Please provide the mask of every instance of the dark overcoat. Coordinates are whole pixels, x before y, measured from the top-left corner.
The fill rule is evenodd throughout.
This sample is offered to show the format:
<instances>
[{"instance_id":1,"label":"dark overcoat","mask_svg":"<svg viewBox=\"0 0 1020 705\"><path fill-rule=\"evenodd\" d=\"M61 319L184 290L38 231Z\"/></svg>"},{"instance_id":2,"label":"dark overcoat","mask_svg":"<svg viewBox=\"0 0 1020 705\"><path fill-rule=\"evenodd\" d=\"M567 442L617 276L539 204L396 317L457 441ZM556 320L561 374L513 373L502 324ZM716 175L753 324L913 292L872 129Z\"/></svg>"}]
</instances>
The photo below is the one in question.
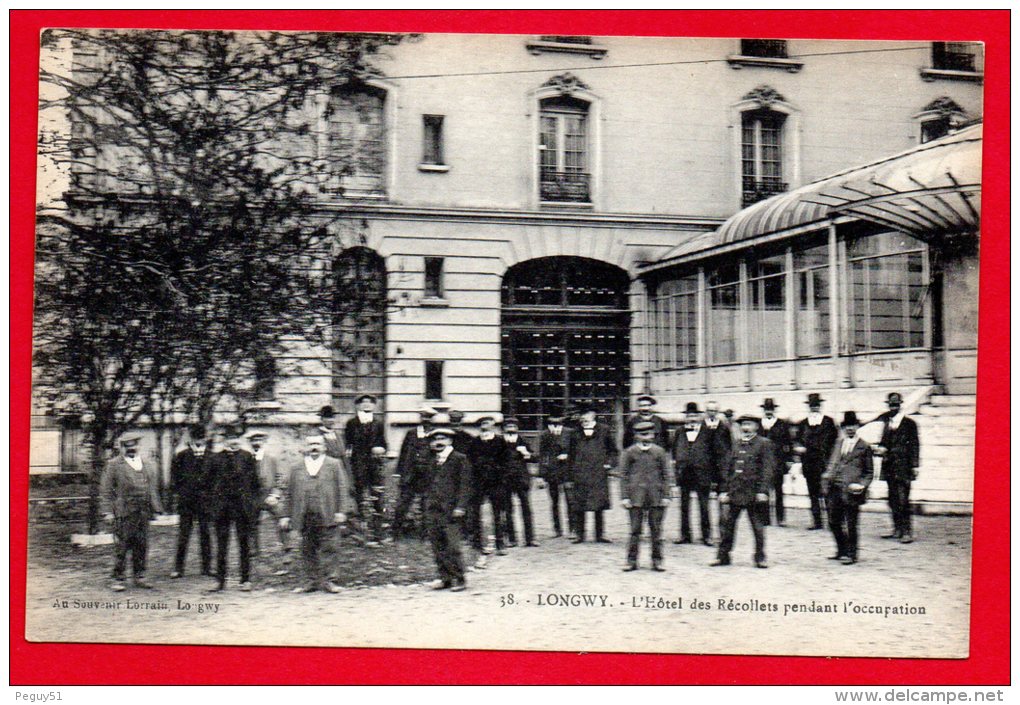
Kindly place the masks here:
<instances>
[{"instance_id":1,"label":"dark overcoat","mask_svg":"<svg viewBox=\"0 0 1020 705\"><path fill-rule=\"evenodd\" d=\"M675 464L676 481L679 486L694 489L708 489L712 483L718 481L715 443L717 439L702 426L694 442L688 440L685 428L678 429L673 444L673 456Z\"/></svg>"},{"instance_id":2,"label":"dark overcoat","mask_svg":"<svg viewBox=\"0 0 1020 705\"><path fill-rule=\"evenodd\" d=\"M417 427L407 431L402 442L395 471L401 476L401 485L423 488L427 480L427 470L432 457L428 437L419 437Z\"/></svg>"},{"instance_id":3,"label":"dark overcoat","mask_svg":"<svg viewBox=\"0 0 1020 705\"><path fill-rule=\"evenodd\" d=\"M385 426L379 414L373 414L372 421L366 424L361 422L357 415L349 419L344 429L344 438L350 454L350 463L351 471L356 478L368 478L376 461L371 449L377 447L388 448L385 435Z\"/></svg>"},{"instance_id":4,"label":"dark overcoat","mask_svg":"<svg viewBox=\"0 0 1020 705\"><path fill-rule=\"evenodd\" d=\"M767 430L762 426L759 434L772 442L776 456L776 472L782 474L788 472L789 468L787 464L792 458L793 441L790 424L785 420L777 418L771 428Z\"/></svg>"},{"instance_id":5,"label":"dark overcoat","mask_svg":"<svg viewBox=\"0 0 1020 705\"><path fill-rule=\"evenodd\" d=\"M451 522L456 518L452 515L456 508L466 512L471 501L471 466L467 457L454 449L444 463L439 463L434 455L430 461L428 469L429 480L426 492L425 511L430 520Z\"/></svg>"},{"instance_id":6,"label":"dark overcoat","mask_svg":"<svg viewBox=\"0 0 1020 705\"><path fill-rule=\"evenodd\" d=\"M802 472L805 476L814 474L820 476L825 470L838 436L838 431L835 423L831 417L823 416L821 423L816 426L811 426L806 418L798 424L797 439L806 450L801 459Z\"/></svg>"},{"instance_id":7,"label":"dark overcoat","mask_svg":"<svg viewBox=\"0 0 1020 705\"><path fill-rule=\"evenodd\" d=\"M569 453L570 436L573 432L564 427L558 435L554 435L551 431L547 430L541 434L539 442L539 460L540 474L546 481L558 483L566 480L568 460L560 460L558 456Z\"/></svg>"},{"instance_id":8,"label":"dark overcoat","mask_svg":"<svg viewBox=\"0 0 1020 705\"><path fill-rule=\"evenodd\" d=\"M527 491L530 487L530 475L527 464L529 460L525 458L524 451L531 455L531 449L522 436L518 435L514 442L504 437L507 444L507 458L503 480L507 490L512 492Z\"/></svg>"},{"instance_id":9,"label":"dark overcoat","mask_svg":"<svg viewBox=\"0 0 1020 705\"><path fill-rule=\"evenodd\" d=\"M473 439L472 447L473 455L468 458L473 470L473 474L479 491L486 494L498 493L506 488L505 476L510 455L510 449L504 438L497 434L493 438L486 440L479 436Z\"/></svg>"},{"instance_id":10,"label":"dark overcoat","mask_svg":"<svg viewBox=\"0 0 1020 705\"><path fill-rule=\"evenodd\" d=\"M919 439L917 423L905 415L897 429L892 429L889 424L893 416L892 412L886 412L877 419L883 422L883 431L880 443L886 450L886 454L882 458L880 479L885 481L896 480L904 482L912 481L914 469L919 466Z\"/></svg>"},{"instance_id":11,"label":"dark overcoat","mask_svg":"<svg viewBox=\"0 0 1020 705\"><path fill-rule=\"evenodd\" d=\"M624 428L623 443L623 448L628 448L635 443L635 436L634 427L638 422L649 421L654 424L655 428L654 442L668 453L669 447L669 431L667 423L660 416L652 414L648 419L643 418L638 413L628 418Z\"/></svg>"},{"instance_id":12,"label":"dark overcoat","mask_svg":"<svg viewBox=\"0 0 1020 705\"><path fill-rule=\"evenodd\" d=\"M177 495L182 506L187 506L199 510L209 499L208 476L210 461L214 454L207 448L201 455L196 454L190 446L178 452L171 461L170 481L172 493Z\"/></svg>"},{"instance_id":13,"label":"dark overcoat","mask_svg":"<svg viewBox=\"0 0 1020 705\"><path fill-rule=\"evenodd\" d=\"M215 518L225 513L236 514L253 519L261 508L261 489L254 455L244 449L232 452L227 449L214 454L210 461L211 516Z\"/></svg>"},{"instance_id":14,"label":"dark overcoat","mask_svg":"<svg viewBox=\"0 0 1020 705\"><path fill-rule=\"evenodd\" d=\"M573 507L575 511L602 511L610 508L609 471L616 463L618 452L616 445L609 428L597 423L591 436L586 436L582 430L571 434L569 456L569 481L573 483Z\"/></svg>"},{"instance_id":15,"label":"dark overcoat","mask_svg":"<svg viewBox=\"0 0 1020 705\"><path fill-rule=\"evenodd\" d=\"M730 504L734 506L751 506L757 503L756 494L767 494L772 485L772 480L775 470L775 453L771 442L759 435L756 435L748 441L736 441L732 448L730 466L720 486L720 491L728 494Z\"/></svg>"}]
</instances>

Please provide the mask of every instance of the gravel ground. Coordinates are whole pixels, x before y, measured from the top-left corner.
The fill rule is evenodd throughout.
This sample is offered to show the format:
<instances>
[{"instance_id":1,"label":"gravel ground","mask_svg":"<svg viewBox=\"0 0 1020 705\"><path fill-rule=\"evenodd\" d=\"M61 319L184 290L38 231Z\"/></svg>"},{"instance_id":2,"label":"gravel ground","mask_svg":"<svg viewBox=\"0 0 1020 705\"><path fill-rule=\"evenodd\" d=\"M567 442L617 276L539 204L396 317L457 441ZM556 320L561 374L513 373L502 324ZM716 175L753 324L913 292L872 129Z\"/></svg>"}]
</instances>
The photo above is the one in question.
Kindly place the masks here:
<instances>
[{"instance_id":1,"label":"gravel ground","mask_svg":"<svg viewBox=\"0 0 1020 705\"><path fill-rule=\"evenodd\" d=\"M810 519L806 511L791 509L788 528L770 527L767 532L768 571L756 569L751 558L753 543L749 525L741 518L731 568L709 568L716 551L702 545L676 545L677 509L672 505L666 515L666 573L651 572L647 543L642 544L642 571L623 573L627 516L617 505L607 515L607 534L615 543L571 545L565 538L552 538L546 491L532 491L540 548L512 548L506 557L491 556L486 569L469 572L467 592L431 591L425 583L434 576L428 545L412 539L379 549L367 549L347 538L340 550L342 593L291 594L297 578L270 574L283 565L268 527L262 529L266 558L257 566L253 593L238 592L235 579L226 593L206 594L212 580L195 576L167 580L175 527L153 527L150 536L150 575L156 590L109 591L110 547L75 550L51 528L33 527L30 533L27 638L32 641L298 645L538 650L962 658L968 655L971 522L970 517L915 517L916 542L907 546L878 538L888 528L887 516L862 513L860 563L850 567L825 559L835 551L830 533L805 531ZM197 546L189 557L193 567Z\"/></svg>"}]
</instances>

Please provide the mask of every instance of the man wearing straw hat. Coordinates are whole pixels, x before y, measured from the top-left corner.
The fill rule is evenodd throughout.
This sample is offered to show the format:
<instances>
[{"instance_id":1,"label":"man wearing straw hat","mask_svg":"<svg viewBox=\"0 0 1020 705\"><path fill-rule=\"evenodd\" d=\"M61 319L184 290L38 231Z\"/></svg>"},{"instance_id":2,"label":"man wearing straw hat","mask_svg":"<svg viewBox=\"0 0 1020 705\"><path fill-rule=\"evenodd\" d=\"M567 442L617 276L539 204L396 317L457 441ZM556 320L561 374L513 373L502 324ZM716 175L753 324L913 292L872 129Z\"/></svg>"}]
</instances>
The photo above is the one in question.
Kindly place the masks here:
<instances>
[{"instance_id":1,"label":"man wearing straw hat","mask_svg":"<svg viewBox=\"0 0 1020 705\"><path fill-rule=\"evenodd\" d=\"M151 463L145 463L139 455L140 435L135 433L123 435L120 441L122 455L112 460L105 468L100 480L100 501L104 520L114 523L114 535L116 540L112 590L123 592L127 555L131 554L133 582L136 587L147 589L153 588L145 579L149 519L154 513L162 513L162 506L159 498L157 468Z\"/></svg>"},{"instance_id":2,"label":"man wearing straw hat","mask_svg":"<svg viewBox=\"0 0 1020 705\"><path fill-rule=\"evenodd\" d=\"M446 415L437 414L433 419L433 426L428 435L430 447L433 456L429 464L428 473L429 480L425 498L425 514L428 531L440 578L432 585L433 589L450 589L453 593L466 590L465 574L461 546L461 523L471 500L471 468L467 457L452 448L454 432Z\"/></svg>"}]
</instances>

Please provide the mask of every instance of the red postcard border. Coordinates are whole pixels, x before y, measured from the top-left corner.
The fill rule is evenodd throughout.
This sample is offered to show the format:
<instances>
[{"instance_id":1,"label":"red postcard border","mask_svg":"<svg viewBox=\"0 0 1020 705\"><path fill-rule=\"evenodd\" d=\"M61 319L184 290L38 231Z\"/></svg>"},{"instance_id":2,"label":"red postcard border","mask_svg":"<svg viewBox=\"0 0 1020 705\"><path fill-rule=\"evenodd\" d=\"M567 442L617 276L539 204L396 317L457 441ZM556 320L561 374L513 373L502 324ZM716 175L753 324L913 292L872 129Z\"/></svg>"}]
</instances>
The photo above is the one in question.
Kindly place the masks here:
<instances>
[{"instance_id":1,"label":"red postcard border","mask_svg":"<svg viewBox=\"0 0 1020 705\"><path fill-rule=\"evenodd\" d=\"M790 11L54 11L11 11L10 16L11 66L11 206L10 275L11 285L10 684L338 684L342 683L715 684L1009 684L1010 676L1009 434L993 420L1009 410L1009 11ZM30 382L39 33L42 28L65 26L142 28L319 29L352 31L517 33L672 36L734 36L863 39L961 40L985 42L984 202L981 245L979 348L975 497L970 657L962 660L715 656L245 647L141 646L28 643L24 638L25 610Z\"/></svg>"}]
</instances>

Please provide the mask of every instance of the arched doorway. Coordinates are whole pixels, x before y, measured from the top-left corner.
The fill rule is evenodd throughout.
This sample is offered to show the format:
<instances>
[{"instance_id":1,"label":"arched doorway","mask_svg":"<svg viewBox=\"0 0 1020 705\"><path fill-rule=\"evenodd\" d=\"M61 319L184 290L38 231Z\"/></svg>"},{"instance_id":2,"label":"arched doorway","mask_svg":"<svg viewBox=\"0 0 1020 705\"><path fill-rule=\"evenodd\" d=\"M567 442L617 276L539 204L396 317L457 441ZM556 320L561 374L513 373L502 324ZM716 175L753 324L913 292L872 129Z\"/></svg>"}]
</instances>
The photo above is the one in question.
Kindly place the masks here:
<instances>
[{"instance_id":1,"label":"arched doorway","mask_svg":"<svg viewBox=\"0 0 1020 705\"><path fill-rule=\"evenodd\" d=\"M522 432L540 431L545 417L577 403L593 403L601 413L620 417L625 412L629 393L630 360L628 291L630 279L624 270L609 264L581 257L546 257L527 261L510 268L504 276L502 288L502 412L519 418Z\"/></svg>"},{"instance_id":2,"label":"arched doorway","mask_svg":"<svg viewBox=\"0 0 1020 705\"><path fill-rule=\"evenodd\" d=\"M333 322L332 368L332 402L339 413L353 414L355 397L365 393L374 394L380 401L380 410L384 409L385 393L385 334L387 303L386 272L384 259L376 252L365 247L354 247L343 251L334 261L333 272L335 286Z\"/></svg>"}]
</instances>

